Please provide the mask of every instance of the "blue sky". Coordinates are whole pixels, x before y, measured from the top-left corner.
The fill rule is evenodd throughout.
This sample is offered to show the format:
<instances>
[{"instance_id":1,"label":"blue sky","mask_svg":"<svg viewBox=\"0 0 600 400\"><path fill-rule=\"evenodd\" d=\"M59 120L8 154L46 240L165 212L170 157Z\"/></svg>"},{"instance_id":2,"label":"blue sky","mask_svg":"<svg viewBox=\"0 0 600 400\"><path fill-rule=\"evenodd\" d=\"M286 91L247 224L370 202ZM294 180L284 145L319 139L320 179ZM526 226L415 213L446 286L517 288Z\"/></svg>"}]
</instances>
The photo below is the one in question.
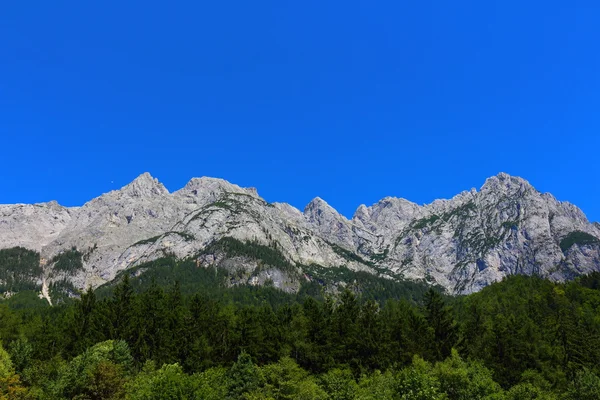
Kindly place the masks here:
<instances>
[{"instance_id":1,"label":"blue sky","mask_svg":"<svg viewBox=\"0 0 600 400\"><path fill-rule=\"evenodd\" d=\"M349 217L360 203L372 204L384 196L396 196L423 203L483 185L485 178L502 171L528 179L537 188L579 205L592 220L600 220L600 35L598 2L558 1L476 1L432 2L314 1L292 2L278 0L254 2L114 2L5 2L0 13L0 130L2 149L0 160L0 203L57 201L66 205L79 205L102 193L122 186L146 170L174 191L195 176L216 176L244 186L255 186L267 201L287 201L300 208L318 195Z\"/></svg>"}]
</instances>

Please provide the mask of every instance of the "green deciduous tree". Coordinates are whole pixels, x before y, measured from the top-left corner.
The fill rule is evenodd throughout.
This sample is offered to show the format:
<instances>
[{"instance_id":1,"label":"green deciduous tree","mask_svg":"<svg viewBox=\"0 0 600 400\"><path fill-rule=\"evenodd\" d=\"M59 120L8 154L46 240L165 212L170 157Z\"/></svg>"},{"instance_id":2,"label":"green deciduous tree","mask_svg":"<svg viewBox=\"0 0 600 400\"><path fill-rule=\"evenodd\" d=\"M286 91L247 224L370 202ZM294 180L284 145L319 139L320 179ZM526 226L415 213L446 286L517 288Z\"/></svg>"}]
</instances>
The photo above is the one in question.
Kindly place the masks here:
<instances>
[{"instance_id":1,"label":"green deciduous tree","mask_svg":"<svg viewBox=\"0 0 600 400\"><path fill-rule=\"evenodd\" d=\"M440 384L440 390L446 394L450 400L474 400L487 399L492 395L500 394L502 390L499 384L494 381L492 377L492 373L479 362L467 362L461 359L457 351L453 349L450 357L442 362L438 362L434 367L432 373L436 377Z\"/></svg>"},{"instance_id":2,"label":"green deciduous tree","mask_svg":"<svg viewBox=\"0 0 600 400\"><path fill-rule=\"evenodd\" d=\"M144 366L141 372L130 382L126 386L126 394L125 398L128 400L189 400L196 399L194 383L192 378L184 373L182 368L177 364L165 364L159 369L155 369L155 362L149 361Z\"/></svg>"},{"instance_id":3,"label":"green deciduous tree","mask_svg":"<svg viewBox=\"0 0 600 400\"><path fill-rule=\"evenodd\" d=\"M351 370L347 368L343 369L335 368L320 376L321 384L329 396L328 398L332 400L349 400L354 398L358 390L358 385L355 381Z\"/></svg>"},{"instance_id":4,"label":"green deciduous tree","mask_svg":"<svg viewBox=\"0 0 600 400\"><path fill-rule=\"evenodd\" d=\"M74 358L60 370L58 378L52 388L55 395L73 399L77 397L94 399L111 398L121 398L123 392L124 378L132 372L133 361L128 346L124 341L115 341L109 340L92 346L80 355Z\"/></svg>"},{"instance_id":5,"label":"green deciduous tree","mask_svg":"<svg viewBox=\"0 0 600 400\"><path fill-rule=\"evenodd\" d=\"M441 391L440 384L436 377L431 372L431 365L418 356L415 356L411 366L404 369L399 372L396 377L397 382L396 391L396 398L403 400L443 400L447 398L445 394Z\"/></svg>"},{"instance_id":6,"label":"green deciduous tree","mask_svg":"<svg viewBox=\"0 0 600 400\"><path fill-rule=\"evenodd\" d=\"M311 400L326 399L327 395L324 390L320 388L315 379L307 372L297 365L294 360L288 357L284 357L279 362L263 367L261 371L264 379L264 385L250 394L248 398L270 398L276 400Z\"/></svg>"},{"instance_id":7,"label":"green deciduous tree","mask_svg":"<svg viewBox=\"0 0 600 400\"><path fill-rule=\"evenodd\" d=\"M600 378L595 374L586 368L584 368L576 373L574 378L568 390L567 398L571 400L579 399L594 400L600 400Z\"/></svg>"}]
</instances>

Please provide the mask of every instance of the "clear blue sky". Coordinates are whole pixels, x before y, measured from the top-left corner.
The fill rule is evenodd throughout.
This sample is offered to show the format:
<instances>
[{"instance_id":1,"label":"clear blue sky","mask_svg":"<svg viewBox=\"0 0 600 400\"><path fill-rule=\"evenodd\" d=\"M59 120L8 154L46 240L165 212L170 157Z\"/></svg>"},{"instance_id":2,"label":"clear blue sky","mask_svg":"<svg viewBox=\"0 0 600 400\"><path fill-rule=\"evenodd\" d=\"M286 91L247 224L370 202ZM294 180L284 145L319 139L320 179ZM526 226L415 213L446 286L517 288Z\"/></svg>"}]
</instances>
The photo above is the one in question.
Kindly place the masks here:
<instances>
[{"instance_id":1,"label":"clear blue sky","mask_svg":"<svg viewBox=\"0 0 600 400\"><path fill-rule=\"evenodd\" d=\"M539 189L579 205L592 220L600 220L600 6L598 1L408 1L276 1L247 2L14 1L3 3L0 12L0 203L48 201L54 199L65 205L79 205L104 192L121 187L146 170L174 191L194 176L218 176L243 186L255 186L267 201L287 201L300 208L318 195L349 217L360 203L371 204L388 195L423 203L483 185L485 178L502 171L528 179Z\"/></svg>"}]
</instances>

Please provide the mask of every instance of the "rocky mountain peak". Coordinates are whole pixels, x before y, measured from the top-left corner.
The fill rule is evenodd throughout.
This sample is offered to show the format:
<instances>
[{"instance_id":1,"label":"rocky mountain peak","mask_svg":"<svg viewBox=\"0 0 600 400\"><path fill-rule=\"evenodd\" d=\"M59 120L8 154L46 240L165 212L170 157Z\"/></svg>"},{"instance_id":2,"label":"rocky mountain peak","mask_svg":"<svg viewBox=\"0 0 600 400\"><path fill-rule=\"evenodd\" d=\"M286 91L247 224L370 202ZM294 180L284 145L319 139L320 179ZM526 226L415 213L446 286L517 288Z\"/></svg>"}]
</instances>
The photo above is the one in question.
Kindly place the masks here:
<instances>
[{"instance_id":1,"label":"rocky mountain peak","mask_svg":"<svg viewBox=\"0 0 600 400\"><path fill-rule=\"evenodd\" d=\"M356 210L352 218L353 221L366 221L370 219L370 214L369 209L365 204L361 204Z\"/></svg>"},{"instance_id":2,"label":"rocky mountain peak","mask_svg":"<svg viewBox=\"0 0 600 400\"><path fill-rule=\"evenodd\" d=\"M140 175L130 183L122 188L121 192L129 195L133 197L143 198L147 198L169 194L169 193L165 186L147 172Z\"/></svg>"},{"instance_id":3,"label":"rocky mountain peak","mask_svg":"<svg viewBox=\"0 0 600 400\"><path fill-rule=\"evenodd\" d=\"M373 210L391 209L398 210L414 210L420 208L417 204L403 198L391 197L385 197L370 208Z\"/></svg>"},{"instance_id":4,"label":"rocky mountain peak","mask_svg":"<svg viewBox=\"0 0 600 400\"><path fill-rule=\"evenodd\" d=\"M347 248L354 248L353 224L325 201L319 197L315 197L304 209L304 216L307 221L314 226L321 235L329 241L336 243Z\"/></svg>"},{"instance_id":5,"label":"rocky mountain peak","mask_svg":"<svg viewBox=\"0 0 600 400\"><path fill-rule=\"evenodd\" d=\"M202 177L198 178L193 178L181 189L173 193L177 197L183 198L186 203L204 204L210 202L215 201L227 193L234 193L246 195L259 198L258 194L255 188L243 188L237 185L231 183L223 179L207 177Z\"/></svg>"},{"instance_id":6,"label":"rocky mountain peak","mask_svg":"<svg viewBox=\"0 0 600 400\"><path fill-rule=\"evenodd\" d=\"M361 224L366 228L372 231L382 230L387 231L402 229L420 211L421 207L414 203L402 198L390 197L386 197L370 207L362 205L357 209L353 217L353 222Z\"/></svg>"},{"instance_id":7,"label":"rocky mountain peak","mask_svg":"<svg viewBox=\"0 0 600 400\"><path fill-rule=\"evenodd\" d=\"M30 205L0 205L0 247L22 246L39 251L45 260L74 247L86 255L81 268L72 275L54 274L49 264L46 279L67 279L79 289L113 279L118 271L170 254L180 258L194 256L206 250L206 245L225 238L262 243L277 248L290 260L301 265L319 265L326 268L344 266L386 275L392 279L429 279L456 293L475 291L510 274L536 274L558 280L565 280L586 272L600 270L600 243L592 238L600 238L600 223L591 224L576 206L535 190L526 180L502 173L488 179L479 191L465 191L448 200L440 200L421 206L401 198L387 197L370 206L360 205L350 221L320 197L316 197L301 211L285 203L268 203L259 198L255 189L239 187L222 179L204 177L191 179L182 189L170 194L165 187L148 173L144 173L122 189L102 195L79 208L65 208L53 202ZM248 264L248 271L255 271L257 266ZM223 265L235 266L224 258Z\"/></svg>"},{"instance_id":8,"label":"rocky mountain peak","mask_svg":"<svg viewBox=\"0 0 600 400\"><path fill-rule=\"evenodd\" d=\"M323 199L317 196L310 201L305 208L305 209L317 207L323 205L329 207L330 207L328 203Z\"/></svg>"},{"instance_id":9,"label":"rocky mountain peak","mask_svg":"<svg viewBox=\"0 0 600 400\"><path fill-rule=\"evenodd\" d=\"M315 222L319 224L325 220L333 218L337 220L348 220L340 214L324 200L319 197L316 197L305 207L304 212L305 217L311 222Z\"/></svg>"},{"instance_id":10,"label":"rocky mountain peak","mask_svg":"<svg viewBox=\"0 0 600 400\"><path fill-rule=\"evenodd\" d=\"M485 182L480 191L482 193L509 194L507 195L523 194L530 191L535 191L532 185L526 180L519 177L515 177L502 172L497 175L489 178Z\"/></svg>"}]
</instances>

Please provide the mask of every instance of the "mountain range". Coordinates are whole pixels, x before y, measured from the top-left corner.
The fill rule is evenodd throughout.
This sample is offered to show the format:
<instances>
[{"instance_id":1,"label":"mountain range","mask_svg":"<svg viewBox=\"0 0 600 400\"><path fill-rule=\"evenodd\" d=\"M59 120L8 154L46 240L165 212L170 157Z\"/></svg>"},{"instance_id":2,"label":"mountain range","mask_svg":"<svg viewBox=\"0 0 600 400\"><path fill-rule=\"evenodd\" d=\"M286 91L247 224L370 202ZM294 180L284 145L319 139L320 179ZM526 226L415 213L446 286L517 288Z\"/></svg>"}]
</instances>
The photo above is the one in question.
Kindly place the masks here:
<instances>
[{"instance_id":1,"label":"mountain range","mask_svg":"<svg viewBox=\"0 0 600 400\"><path fill-rule=\"evenodd\" d=\"M0 205L0 249L26 248L39 255L39 265L18 277L28 280L48 297L48 286L61 282L75 289L100 286L115 279L118 273L163 257L193 258L198 268L210 266L227 269L234 283L270 284L287 291L297 291L302 280L319 279L319 274L329 274L343 268L355 271L363 271L392 280L412 280L436 284L455 294L472 293L511 274L533 274L560 281L600 269L600 224L590 222L578 207L538 191L524 179L502 173L486 180L480 190L465 191L448 200L437 200L424 206L401 198L387 197L370 206L360 205L351 219L347 219L321 198L315 198L301 211L286 203L269 203L260 197L255 188L244 188L216 178L193 178L181 189L171 193L156 179L145 172L123 188L103 194L79 207L64 207L56 203ZM3 272L2 280L16 279L16 271Z\"/></svg>"}]
</instances>

